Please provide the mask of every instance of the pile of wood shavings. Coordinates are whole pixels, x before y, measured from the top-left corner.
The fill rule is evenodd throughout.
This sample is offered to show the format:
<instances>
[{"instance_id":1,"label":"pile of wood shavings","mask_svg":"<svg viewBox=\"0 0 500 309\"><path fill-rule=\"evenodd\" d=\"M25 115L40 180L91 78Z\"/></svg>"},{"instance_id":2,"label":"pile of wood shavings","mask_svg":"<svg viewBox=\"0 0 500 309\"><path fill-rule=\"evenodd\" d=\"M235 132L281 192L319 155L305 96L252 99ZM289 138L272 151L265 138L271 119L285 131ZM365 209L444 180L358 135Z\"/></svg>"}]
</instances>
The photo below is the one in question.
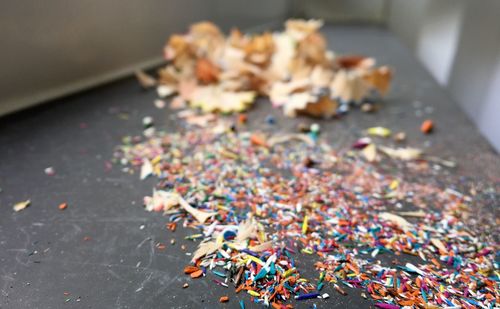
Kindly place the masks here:
<instances>
[{"instance_id":1,"label":"pile of wood shavings","mask_svg":"<svg viewBox=\"0 0 500 309\"><path fill-rule=\"evenodd\" d=\"M330 118L347 111L351 105L364 103L370 108L375 101L386 94L389 88L392 75L391 69L386 66L377 67L373 58L358 56L337 56L327 49L327 41L319 31L323 22L316 20L288 20L285 24L285 30L280 32L245 35L235 28L227 37L211 22L202 22L193 24L187 33L172 35L164 49L165 59L169 62L167 66L159 71L158 81L142 73L137 74L143 86L157 86L158 94L162 97L174 95L171 106L175 108L193 107L205 112L218 112L227 113L243 111L253 104L257 96L268 97L274 106L283 108L284 114L291 117L302 114L318 117Z\"/></svg>"}]
</instances>

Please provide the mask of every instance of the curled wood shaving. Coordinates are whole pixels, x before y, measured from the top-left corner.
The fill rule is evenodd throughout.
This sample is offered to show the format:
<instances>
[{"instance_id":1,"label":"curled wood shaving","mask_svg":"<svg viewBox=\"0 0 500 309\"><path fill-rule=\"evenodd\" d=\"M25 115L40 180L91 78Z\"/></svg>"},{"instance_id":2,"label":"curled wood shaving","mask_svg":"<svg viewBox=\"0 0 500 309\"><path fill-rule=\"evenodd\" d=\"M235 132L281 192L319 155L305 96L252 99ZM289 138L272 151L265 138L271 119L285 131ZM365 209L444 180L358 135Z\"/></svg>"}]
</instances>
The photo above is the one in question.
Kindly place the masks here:
<instances>
[{"instance_id":1,"label":"curled wood shaving","mask_svg":"<svg viewBox=\"0 0 500 309\"><path fill-rule=\"evenodd\" d=\"M192 206L180 196L178 196L180 206L183 208L193 216L198 222L203 223L209 218L217 214L215 213L217 212L204 212L192 207Z\"/></svg>"},{"instance_id":2,"label":"curled wood shaving","mask_svg":"<svg viewBox=\"0 0 500 309\"><path fill-rule=\"evenodd\" d=\"M204 256L211 254L215 252L222 247L223 243L220 243L220 244L215 241L210 241L201 243L197 249L194 253L192 259L193 262Z\"/></svg>"},{"instance_id":3,"label":"curled wood shaving","mask_svg":"<svg viewBox=\"0 0 500 309\"><path fill-rule=\"evenodd\" d=\"M268 139L268 144L269 146L273 146L278 144L287 142L293 140L297 140L301 141L305 143L309 146L314 146L314 141L310 136L303 134L277 134Z\"/></svg>"},{"instance_id":4,"label":"curled wood shaving","mask_svg":"<svg viewBox=\"0 0 500 309\"><path fill-rule=\"evenodd\" d=\"M17 203L13 206L13 210L16 212L22 211L23 210L29 206L31 202L30 200L26 200L26 201L19 202Z\"/></svg>"},{"instance_id":5,"label":"curled wood shaving","mask_svg":"<svg viewBox=\"0 0 500 309\"><path fill-rule=\"evenodd\" d=\"M397 213L402 216L411 217L417 217L421 218L426 216L427 214L424 212L420 210L421 211L415 211L401 212Z\"/></svg>"},{"instance_id":6,"label":"curled wood shaving","mask_svg":"<svg viewBox=\"0 0 500 309\"><path fill-rule=\"evenodd\" d=\"M137 71L136 70L135 75L140 85L144 88L151 88L156 86L157 84L157 82L155 78L148 74L142 71Z\"/></svg>"},{"instance_id":7,"label":"curled wood shaving","mask_svg":"<svg viewBox=\"0 0 500 309\"><path fill-rule=\"evenodd\" d=\"M384 220L389 221L399 226L400 227L405 231L407 231L413 228L413 225L405 219L404 218L394 214L386 212L379 214L379 218L380 218Z\"/></svg>"},{"instance_id":8,"label":"curled wood shaving","mask_svg":"<svg viewBox=\"0 0 500 309\"><path fill-rule=\"evenodd\" d=\"M183 198L179 194L172 192L167 192L162 190L158 190L153 192L153 197L145 198L145 206L148 211L159 210L167 211L171 208L178 205L180 206L194 217L198 222L203 223L209 218L215 215L217 212L207 212L199 210L193 207Z\"/></svg>"},{"instance_id":9,"label":"curled wood shaving","mask_svg":"<svg viewBox=\"0 0 500 309\"><path fill-rule=\"evenodd\" d=\"M362 153L366 160L370 162L372 162L376 161L377 157L377 148L375 144L372 143L362 149Z\"/></svg>"},{"instance_id":10,"label":"curled wood shaving","mask_svg":"<svg viewBox=\"0 0 500 309\"><path fill-rule=\"evenodd\" d=\"M445 253L448 251L448 250L443 243L439 239L435 238L431 238L431 242L440 252Z\"/></svg>"},{"instance_id":11,"label":"curled wood shaving","mask_svg":"<svg viewBox=\"0 0 500 309\"><path fill-rule=\"evenodd\" d=\"M422 150L415 148L408 147L406 148L392 148L383 146L379 146L380 151L392 158L393 158L406 161L418 159L422 154Z\"/></svg>"}]
</instances>

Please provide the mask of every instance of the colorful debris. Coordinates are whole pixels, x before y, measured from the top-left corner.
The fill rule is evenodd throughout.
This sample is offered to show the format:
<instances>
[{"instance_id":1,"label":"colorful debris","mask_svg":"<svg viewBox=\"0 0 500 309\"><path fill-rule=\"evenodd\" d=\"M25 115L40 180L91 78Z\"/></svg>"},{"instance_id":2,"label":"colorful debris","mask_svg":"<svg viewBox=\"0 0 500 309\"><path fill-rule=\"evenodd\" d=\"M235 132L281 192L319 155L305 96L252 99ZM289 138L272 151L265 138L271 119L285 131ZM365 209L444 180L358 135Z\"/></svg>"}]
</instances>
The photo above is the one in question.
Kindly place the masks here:
<instances>
[{"instance_id":1,"label":"colorful debris","mask_svg":"<svg viewBox=\"0 0 500 309\"><path fill-rule=\"evenodd\" d=\"M130 139L115 152L116 161L135 167L131 171L139 172L145 162L150 162L153 176L159 179L153 195L144 199L146 210L164 214L172 224L195 230L186 240L199 242L198 249L191 255L184 272L192 278L205 277L223 288L233 285L241 297L266 306L280 307L290 301L325 301L329 296L324 290L331 289L333 297L342 297L353 289L361 289L364 296L371 297L378 308L423 307L476 307L493 308L500 303L498 254L499 248L494 231L484 231L474 218L474 197L458 191L454 184L446 184L425 176L437 163L421 157L415 163L397 150L380 149L383 153L403 159L389 162L400 168L390 170L379 168L378 164L366 161L360 152L335 150L317 135L271 135L261 132L221 130L215 124L201 129L194 127L178 133L155 132L150 138ZM307 260L319 274L311 279L302 274ZM423 174L425 181L420 182L415 179L414 174ZM375 129L377 135L387 136L386 130ZM365 143L364 149L375 144Z\"/></svg>"},{"instance_id":2,"label":"colorful debris","mask_svg":"<svg viewBox=\"0 0 500 309\"><path fill-rule=\"evenodd\" d=\"M422 133L427 134L431 133L432 132L434 128L434 124L433 124L432 120L425 120L422 124L420 129Z\"/></svg>"}]
</instances>

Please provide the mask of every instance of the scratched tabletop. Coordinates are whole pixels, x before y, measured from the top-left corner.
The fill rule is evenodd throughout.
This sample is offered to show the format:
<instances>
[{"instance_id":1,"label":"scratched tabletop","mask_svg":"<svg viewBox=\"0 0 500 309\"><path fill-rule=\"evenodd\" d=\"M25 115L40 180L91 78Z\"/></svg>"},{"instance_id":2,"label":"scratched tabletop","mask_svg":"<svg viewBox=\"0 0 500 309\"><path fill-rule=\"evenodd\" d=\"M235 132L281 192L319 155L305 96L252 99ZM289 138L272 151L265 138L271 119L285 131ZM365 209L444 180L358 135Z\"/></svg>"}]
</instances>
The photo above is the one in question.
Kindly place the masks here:
<instances>
[{"instance_id":1,"label":"scratched tabletop","mask_svg":"<svg viewBox=\"0 0 500 309\"><path fill-rule=\"evenodd\" d=\"M130 77L106 85L1 118L0 125L0 308L238 308L237 299L242 298L250 308L249 295L234 295L234 288L226 289L202 278L193 281L181 272L190 259L185 253L194 251L196 244L183 238L192 231L179 229L173 234L165 228L167 217L143 211L141 198L151 193L155 179L140 181L138 174L130 175L110 163L115 148L124 136L142 134L142 117L153 116L157 129L174 131L182 127L170 109L158 109L154 106L155 92L140 89L135 78ZM392 34L381 28L354 26L328 26L324 30L332 50L340 54L353 53L374 56L380 64L387 64L395 68L395 80L391 92L378 113L368 115L356 110L339 120L284 119L280 110L273 109L262 98L248 114L250 127L266 129L265 117L272 114L278 122L272 130L293 130L299 122L317 122L334 147L347 147L369 126L386 126L395 131L406 131L410 146L424 148L426 153L457 162L458 166L450 172L462 177L475 177L481 181L498 183L500 178L500 158L458 107L400 42ZM328 287L323 290L331 295L330 299L308 301L294 304L300 308L316 305L320 308L373 308L373 302L360 297L360 290L350 290L347 296L340 295ZM433 134L425 136L419 132L420 123L427 118L434 119L437 128ZM12 204L29 199L32 205L20 212L13 212ZM498 195L494 194L488 202L498 217ZM220 305L218 298L229 294L230 302ZM43 171L52 166L56 175L49 176ZM62 212L57 206L67 202L68 208ZM156 249L159 242L167 246L165 250ZM189 288L183 289L184 282L189 282ZM172 238L176 239L175 245L169 244Z\"/></svg>"}]
</instances>

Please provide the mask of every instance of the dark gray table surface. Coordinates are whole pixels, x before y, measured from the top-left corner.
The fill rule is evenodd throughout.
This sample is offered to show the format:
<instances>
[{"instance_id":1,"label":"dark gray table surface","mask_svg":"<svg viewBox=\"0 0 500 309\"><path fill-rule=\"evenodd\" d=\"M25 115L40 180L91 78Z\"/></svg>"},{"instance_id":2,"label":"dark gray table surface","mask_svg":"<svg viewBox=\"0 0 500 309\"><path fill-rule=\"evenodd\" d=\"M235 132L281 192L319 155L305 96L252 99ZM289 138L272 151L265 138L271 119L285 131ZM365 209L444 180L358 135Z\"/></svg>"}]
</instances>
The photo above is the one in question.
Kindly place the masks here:
<instances>
[{"instance_id":1,"label":"dark gray table surface","mask_svg":"<svg viewBox=\"0 0 500 309\"><path fill-rule=\"evenodd\" d=\"M181 272L189 259L181 249L183 243L190 253L197 244L182 239L189 231L178 229L174 234L165 229L166 218L143 210L141 202L144 195L150 194L155 183L153 179L140 181L137 174L132 176L124 173L116 166L107 171L105 162L111 159L114 148L125 135L140 135L142 131L141 119L145 116L153 116L158 127L173 131L180 125L167 108L160 110L154 107L155 91L143 92L134 78L130 77L98 88L68 97L0 119L0 261L0 308L193 308L238 307L237 300L241 298L250 307L249 295L235 295L233 288L226 289L215 285L209 279L192 281ZM375 56L379 63L393 66L396 72L393 87L380 112L369 115L356 110L340 120L319 121L324 132L336 147L347 147L368 127L378 125L407 132L409 145L424 148L428 153L457 161L459 165L452 173L472 176L487 182L498 182L500 178L500 159L450 98L394 36L382 29L351 26L329 27L324 29L332 49L338 53L355 53ZM360 297L360 291L351 291L348 296L341 296L329 287L324 289L332 296L328 301L310 301L297 304L298 307L310 307L313 303L325 308L370 307L373 303ZM300 121L311 123L312 119L285 120L280 112L261 100L248 116L252 127L266 127L264 116L270 114L275 115L280 129L291 129ZM434 119L436 126L435 134L423 136L418 129L424 118ZM27 209L17 214L12 209L13 203L30 198L33 204ZM230 303L222 305L217 301L221 295L230 295ZM57 175L47 176L43 169L54 166ZM67 210L59 211L57 207L62 201L70 204ZM154 247L159 242L167 244L167 249L161 252ZM183 282L189 282L190 288L182 289ZM178 242L173 246L168 243L175 237ZM498 206L498 198L494 196L493 204ZM425 115L418 117L419 109Z\"/></svg>"}]
</instances>

